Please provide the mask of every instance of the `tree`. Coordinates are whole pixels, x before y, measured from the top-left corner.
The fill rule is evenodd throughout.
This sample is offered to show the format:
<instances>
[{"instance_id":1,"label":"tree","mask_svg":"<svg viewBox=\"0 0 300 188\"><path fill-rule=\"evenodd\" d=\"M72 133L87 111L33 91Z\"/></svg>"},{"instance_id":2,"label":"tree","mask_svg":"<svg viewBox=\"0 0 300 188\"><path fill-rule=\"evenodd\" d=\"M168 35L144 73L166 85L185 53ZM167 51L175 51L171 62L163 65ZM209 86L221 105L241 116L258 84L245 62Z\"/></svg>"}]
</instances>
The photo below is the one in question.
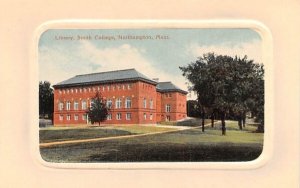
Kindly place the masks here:
<instances>
[{"instance_id":1,"label":"tree","mask_svg":"<svg viewBox=\"0 0 300 188\"><path fill-rule=\"evenodd\" d=\"M87 112L88 115L91 120L92 124L95 122L98 122L100 127L100 123L105 120L108 114L108 109L106 105L106 102L102 96L98 91L92 99L91 108L90 106Z\"/></svg>"},{"instance_id":2,"label":"tree","mask_svg":"<svg viewBox=\"0 0 300 188\"><path fill-rule=\"evenodd\" d=\"M199 57L196 61L191 63L184 67L179 67L182 71L184 76L191 82L193 91L197 92L197 99L201 106L202 111L201 114L204 119L205 113L210 112L213 126L214 115L218 113L222 123L222 135L226 135L226 128L225 119L231 112L238 118L240 130L242 128L241 123L247 111L255 109L254 106L258 105L259 98L263 98L262 93L257 94L255 86L259 87L264 84L263 77L263 66L255 63L251 60L247 60L247 55L243 59L236 57L235 58L224 55L216 55L213 53L203 54L203 57ZM263 101L262 103L262 113L263 111ZM204 125L202 129L204 132Z\"/></svg>"},{"instance_id":3,"label":"tree","mask_svg":"<svg viewBox=\"0 0 300 188\"><path fill-rule=\"evenodd\" d=\"M51 86L50 82L46 81L40 81L39 84L39 113L40 117L45 118L47 114L48 118L52 119L53 115L54 103L54 97L53 90L51 87Z\"/></svg>"}]
</instances>

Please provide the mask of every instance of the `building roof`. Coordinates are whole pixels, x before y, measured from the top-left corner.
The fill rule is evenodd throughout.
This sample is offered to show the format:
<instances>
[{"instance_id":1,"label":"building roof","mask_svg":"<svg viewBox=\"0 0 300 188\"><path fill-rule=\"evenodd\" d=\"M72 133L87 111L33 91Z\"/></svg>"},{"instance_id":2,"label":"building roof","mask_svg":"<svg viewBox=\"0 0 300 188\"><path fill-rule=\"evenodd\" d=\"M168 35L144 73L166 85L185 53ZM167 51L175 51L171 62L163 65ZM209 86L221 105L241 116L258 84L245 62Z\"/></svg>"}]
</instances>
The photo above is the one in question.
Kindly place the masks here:
<instances>
[{"instance_id":1,"label":"building roof","mask_svg":"<svg viewBox=\"0 0 300 188\"><path fill-rule=\"evenodd\" d=\"M184 93L182 94L186 94L189 93L185 91L179 88L179 87L175 85L171 82L159 82L156 87L158 91L163 93L166 92L175 92L173 91Z\"/></svg>"},{"instance_id":2,"label":"building roof","mask_svg":"<svg viewBox=\"0 0 300 188\"><path fill-rule=\"evenodd\" d=\"M124 81L134 81L138 80L139 81L143 81L151 84L156 85L157 83L141 73L134 69L127 69L123 70L120 70L104 72L94 73L90 74L76 75L76 76L61 82L52 87L56 88L81 85L87 85L101 83L121 82Z\"/></svg>"}]
</instances>

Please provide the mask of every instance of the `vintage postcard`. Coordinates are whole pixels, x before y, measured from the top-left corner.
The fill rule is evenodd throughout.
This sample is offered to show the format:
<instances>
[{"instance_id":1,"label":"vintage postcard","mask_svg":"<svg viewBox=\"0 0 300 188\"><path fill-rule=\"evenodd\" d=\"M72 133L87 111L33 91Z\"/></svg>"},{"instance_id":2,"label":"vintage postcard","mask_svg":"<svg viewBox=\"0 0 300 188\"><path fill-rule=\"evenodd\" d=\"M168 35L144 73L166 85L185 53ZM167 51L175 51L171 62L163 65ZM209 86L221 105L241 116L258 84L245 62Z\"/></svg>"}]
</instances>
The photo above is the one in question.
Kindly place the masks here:
<instances>
[{"instance_id":1,"label":"vintage postcard","mask_svg":"<svg viewBox=\"0 0 300 188\"><path fill-rule=\"evenodd\" d=\"M122 163L139 165L150 162L169 164L179 162L193 164L223 164L250 163L259 159L265 149L270 124L266 120L265 98L266 94L265 81L265 72L268 72L264 56L265 43L262 31L254 27L210 27L206 25L205 27L95 27L91 28L87 27L50 27L41 32L38 41L39 95L39 115L38 146L41 159L48 164L115 164Z\"/></svg>"}]
</instances>

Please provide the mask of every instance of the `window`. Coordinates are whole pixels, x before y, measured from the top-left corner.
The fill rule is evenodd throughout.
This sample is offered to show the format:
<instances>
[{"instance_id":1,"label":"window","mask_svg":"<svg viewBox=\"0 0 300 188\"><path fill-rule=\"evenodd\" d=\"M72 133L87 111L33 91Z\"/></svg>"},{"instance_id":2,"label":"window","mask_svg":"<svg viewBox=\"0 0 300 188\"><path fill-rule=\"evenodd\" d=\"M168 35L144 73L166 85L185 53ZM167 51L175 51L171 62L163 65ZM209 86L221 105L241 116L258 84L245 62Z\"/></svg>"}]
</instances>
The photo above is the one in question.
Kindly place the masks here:
<instances>
[{"instance_id":1,"label":"window","mask_svg":"<svg viewBox=\"0 0 300 188\"><path fill-rule=\"evenodd\" d=\"M119 97L116 101L116 108L121 108L121 103L122 103L120 98Z\"/></svg>"},{"instance_id":2,"label":"window","mask_svg":"<svg viewBox=\"0 0 300 188\"><path fill-rule=\"evenodd\" d=\"M126 113L126 120L131 120L131 113Z\"/></svg>"},{"instance_id":3,"label":"window","mask_svg":"<svg viewBox=\"0 0 300 188\"><path fill-rule=\"evenodd\" d=\"M123 90L125 90L125 85L122 85Z\"/></svg>"},{"instance_id":4,"label":"window","mask_svg":"<svg viewBox=\"0 0 300 188\"><path fill-rule=\"evenodd\" d=\"M107 91L110 91L110 86L107 86Z\"/></svg>"},{"instance_id":5,"label":"window","mask_svg":"<svg viewBox=\"0 0 300 188\"><path fill-rule=\"evenodd\" d=\"M88 88L88 91L91 92L91 88Z\"/></svg>"},{"instance_id":6,"label":"window","mask_svg":"<svg viewBox=\"0 0 300 188\"><path fill-rule=\"evenodd\" d=\"M82 120L87 120L87 114L83 114L82 116Z\"/></svg>"},{"instance_id":7,"label":"window","mask_svg":"<svg viewBox=\"0 0 300 188\"><path fill-rule=\"evenodd\" d=\"M112 100L110 99L108 99L106 103L107 107L108 108L112 108Z\"/></svg>"},{"instance_id":8,"label":"window","mask_svg":"<svg viewBox=\"0 0 300 188\"><path fill-rule=\"evenodd\" d=\"M145 112L144 114L144 120L148 119L147 118L147 116Z\"/></svg>"},{"instance_id":9,"label":"window","mask_svg":"<svg viewBox=\"0 0 300 188\"><path fill-rule=\"evenodd\" d=\"M82 110L86 110L87 108L87 104L85 100L83 100L82 103Z\"/></svg>"},{"instance_id":10,"label":"window","mask_svg":"<svg viewBox=\"0 0 300 188\"><path fill-rule=\"evenodd\" d=\"M152 108L153 110L153 100L151 98L149 103L151 103L149 105L151 110Z\"/></svg>"},{"instance_id":11,"label":"window","mask_svg":"<svg viewBox=\"0 0 300 188\"><path fill-rule=\"evenodd\" d=\"M59 115L59 120L62 121L63 121L63 115Z\"/></svg>"},{"instance_id":12,"label":"window","mask_svg":"<svg viewBox=\"0 0 300 188\"><path fill-rule=\"evenodd\" d=\"M80 87L79 92L82 93L82 88L81 89Z\"/></svg>"},{"instance_id":13,"label":"window","mask_svg":"<svg viewBox=\"0 0 300 188\"><path fill-rule=\"evenodd\" d=\"M121 113L117 113L116 116L116 118L117 120L121 120Z\"/></svg>"},{"instance_id":14,"label":"window","mask_svg":"<svg viewBox=\"0 0 300 188\"><path fill-rule=\"evenodd\" d=\"M125 101L125 108L131 108L131 100L128 96Z\"/></svg>"},{"instance_id":15,"label":"window","mask_svg":"<svg viewBox=\"0 0 300 188\"><path fill-rule=\"evenodd\" d=\"M102 91L105 91L105 86L103 86L102 89Z\"/></svg>"},{"instance_id":16,"label":"window","mask_svg":"<svg viewBox=\"0 0 300 188\"><path fill-rule=\"evenodd\" d=\"M59 102L58 108L60 111L63 110L63 102Z\"/></svg>"},{"instance_id":17,"label":"window","mask_svg":"<svg viewBox=\"0 0 300 188\"><path fill-rule=\"evenodd\" d=\"M149 119L152 120L153 118L153 114L150 114Z\"/></svg>"},{"instance_id":18,"label":"window","mask_svg":"<svg viewBox=\"0 0 300 188\"><path fill-rule=\"evenodd\" d=\"M132 87L132 84L128 84L127 87L129 91Z\"/></svg>"},{"instance_id":19,"label":"window","mask_svg":"<svg viewBox=\"0 0 300 188\"><path fill-rule=\"evenodd\" d=\"M170 112L171 110L171 105L170 104L166 104L166 108L165 106L166 110L165 108L166 112Z\"/></svg>"},{"instance_id":20,"label":"window","mask_svg":"<svg viewBox=\"0 0 300 188\"><path fill-rule=\"evenodd\" d=\"M107 120L112 120L112 114L108 114L107 116Z\"/></svg>"},{"instance_id":21,"label":"window","mask_svg":"<svg viewBox=\"0 0 300 188\"><path fill-rule=\"evenodd\" d=\"M77 101L75 101L74 104L74 110L78 110L78 106L79 106Z\"/></svg>"},{"instance_id":22,"label":"window","mask_svg":"<svg viewBox=\"0 0 300 188\"><path fill-rule=\"evenodd\" d=\"M78 115L74 115L74 120L77 121L78 121Z\"/></svg>"},{"instance_id":23,"label":"window","mask_svg":"<svg viewBox=\"0 0 300 188\"><path fill-rule=\"evenodd\" d=\"M118 84L117 89L120 90L121 88L120 84L119 86Z\"/></svg>"},{"instance_id":24,"label":"window","mask_svg":"<svg viewBox=\"0 0 300 188\"><path fill-rule=\"evenodd\" d=\"M71 115L67 115L67 120L70 121L71 119Z\"/></svg>"},{"instance_id":25,"label":"window","mask_svg":"<svg viewBox=\"0 0 300 188\"><path fill-rule=\"evenodd\" d=\"M67 101L66 106L66 110L70 110L71 108L71 102L69 101Z\"/></svg>"},{"instance_id":26,"label":"window","mask_svg":"<svg viewBox=\"0 0 300 188\"><path fill-rule=\"evenodd\" d=\"M89 105L90 109L94 103L94 100L90 100L90 107Z\"/></svg>"},{"instance_id":27,"label":"window","mask_svg":"<svg viewBox=\"0 0 300 188\"><path fill-rule=\"evenodd\" d=\"M76 87L75 92L76 93L78 93L78 89Z\"/></svg>"},{"instance_id":28,"label":"window","mask_svg":"<svg viewBox=\"0 0 300 188\"><path fill-rule=\"evenodd\" d=\"M166 116L166 121L170 121L170 116Z\"/></svg>"},{"instance_id":29,"label":"window","mask_svg":"<svg viewBox=\"0 0 300 188\"><path fill-rule=\"evenodd\" d=\"M98 91L100 91L100 87L98 87Z\"/></svg>"},{"instance_id":30,"label":"window","mask_svg":"<svg viewBox=\"0 0 300 188\"><path fill-rule=\"evenodd\" d=\"M143 107L146 108L147 106L147 102L146 98L144 98L143 103Z\"/></svg>"},{"instance_id":31,"label":"window","mask_svg":"<svg viewBox=\"0 0 300 188\"><path fill-rule=\"evenodd\" d=\"M71 89L71 93L73 93L73 89Z\"/></svg>"}]
</instances>

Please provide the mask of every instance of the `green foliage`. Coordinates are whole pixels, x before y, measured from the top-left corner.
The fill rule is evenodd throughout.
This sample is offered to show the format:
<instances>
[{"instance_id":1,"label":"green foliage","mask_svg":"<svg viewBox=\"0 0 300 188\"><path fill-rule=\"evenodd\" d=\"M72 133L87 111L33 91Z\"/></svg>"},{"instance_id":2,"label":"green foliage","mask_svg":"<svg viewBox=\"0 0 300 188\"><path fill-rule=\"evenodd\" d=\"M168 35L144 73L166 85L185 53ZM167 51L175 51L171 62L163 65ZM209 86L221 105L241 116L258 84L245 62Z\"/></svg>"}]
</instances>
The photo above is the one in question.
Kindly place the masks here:
<instances>
[{"instance_id":1,"label":"green foliage","mask_svg":"<svg viewBox=\"0 0 300 188\"><path fill-rule=\"evenodd\" d=\"M46 81L42 82L41 80L39 83L39 115L44 118L45 118L45 115L47 115L49 116L47 117L52 119L53 115L54 103L54 97L53 90L51 87L51 86L50 82Z\"/></svg>"},{"instance_id":2,"label":"green foliage","mask_svg":"<svg viewBox=\"0 0 300 188\"><path fill-rule=\"evenodd\" d=\"M246 112L250 111L255 114L259 122L263 125L264 101L264 70L263 65L254 63L253 60L248 60L246 55L244 58L236 57L232 57L225 55L216 55L213 53L208 53L199 58L194 62L191 63L184 67L179 67L182 71L184 76L190 81L192 86L189 88L197 93L197 99L201 107L203 112L214 112L216 111L220 113L221 119L227 115L231 114L239 119L242 119Z\"/></svg>"},{"instance_id":3,"label":"green foliage","mask_svg":"<svg viewBox=\"0 0 300 188\"><path fill-rule=\"evenodd\" d=\"M94 122L98 122L100 126L100 122L105 121L108 114L108 109L106 105L106 102L101 95L102 94L98 92L94 95L96 96L92 98L92 102L91 106L88 110L87 113L93 125Z\"/></svg>"}]
</instances>

